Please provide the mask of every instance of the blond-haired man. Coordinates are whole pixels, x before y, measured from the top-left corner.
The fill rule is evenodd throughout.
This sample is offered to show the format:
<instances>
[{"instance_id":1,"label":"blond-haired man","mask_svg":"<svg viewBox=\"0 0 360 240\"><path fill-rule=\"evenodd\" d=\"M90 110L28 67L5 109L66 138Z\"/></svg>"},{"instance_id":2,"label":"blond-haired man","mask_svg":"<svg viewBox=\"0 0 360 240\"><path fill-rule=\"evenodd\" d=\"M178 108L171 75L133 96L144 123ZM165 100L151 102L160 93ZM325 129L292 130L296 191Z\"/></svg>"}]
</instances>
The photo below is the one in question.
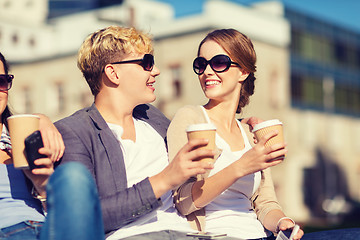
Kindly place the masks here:
<instances>
[{"instance_id":1,"label":"blond-haired man","mask_svg":"<svg viewBox=\"0 0 360 240\"><path fill-rule=\"evenodd\" d=\"M200 157L215 155L212 151L196 149L199 146L207 144L206 140L193 141L186 144L179 152L174 161L168 164L168 160L165 137L169 121L159 110L148 104L155 100L154 89L155 77L160 74L159 69L154 65L153 50L150 37L134 29L115 26L111 26L93 33L83 42L78 55L78 66L82 72L94 96L94 103L91 107L80 110L72 115L57 122L56 125L63 136L66 149L61 162L78 161L86 165L94 176L100 197L104 222L105 232L110 239L123 239L129 237L135 239L189 239L185 233L191 230L185 218L179 216L173 205L171 190L185 181L191 176L203 173L213 166L194 160Z\"/></svg>"}]
</instances>

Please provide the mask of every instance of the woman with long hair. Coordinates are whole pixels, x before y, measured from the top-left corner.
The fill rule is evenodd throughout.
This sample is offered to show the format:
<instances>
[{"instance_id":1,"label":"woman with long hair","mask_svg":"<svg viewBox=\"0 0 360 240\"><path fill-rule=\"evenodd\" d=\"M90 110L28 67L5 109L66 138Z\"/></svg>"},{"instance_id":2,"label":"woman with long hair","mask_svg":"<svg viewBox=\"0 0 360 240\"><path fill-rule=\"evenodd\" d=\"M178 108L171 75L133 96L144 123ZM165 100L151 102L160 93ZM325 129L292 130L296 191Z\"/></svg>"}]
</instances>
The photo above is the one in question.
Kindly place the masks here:
<instances>
[{"instance_id":1,"label":"woman with long hair","mask_svg":"<svg viewBox=\"0 0 360 240\"><path fill-rule=\"evenodd\" d=\"M271 232L293 228L295 224L293 220L285 216L278 203L276 198L269 168L282 162L281 156L286 154L285 144L277 144L270 147L264 147L267 141L279 133L271 132L261 138L255 146L251 146L252 136L247 125L239 122L236 117L249 102L249 98L254 92L255 85L256 55L252 42L248 37L234 29L222 29L213 31L206 36L199 45L197 57L193 63L193 68L198 77L203 91L208 100L204 106L185 106L177 112L170 125L168 132L168 144L170 161L181 146L187 142L185 129L189 125L195 123L213 123L216 127L216 145L221 153L214 163L214 167L208 174L192 178L186 183L178 188L175 194L176 205L178 210L194 223L194 228L200 231L225 233L231 237L243 239L273 239ZM300 239L304 232L300 229L293 239Z\"/></svg>"}]
</instances>

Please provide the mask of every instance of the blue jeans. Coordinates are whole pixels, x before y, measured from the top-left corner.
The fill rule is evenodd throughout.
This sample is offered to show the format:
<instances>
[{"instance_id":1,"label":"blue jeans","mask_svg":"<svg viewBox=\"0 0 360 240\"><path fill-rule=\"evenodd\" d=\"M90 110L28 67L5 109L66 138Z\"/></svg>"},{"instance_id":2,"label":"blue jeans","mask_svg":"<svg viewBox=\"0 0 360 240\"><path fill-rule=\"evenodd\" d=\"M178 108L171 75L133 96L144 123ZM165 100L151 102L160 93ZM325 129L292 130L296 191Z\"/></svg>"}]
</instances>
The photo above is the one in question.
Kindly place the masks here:
<instances>
[{"instance_id":1,"label":"blue jeans","mask_svg":"<svg viewBox=\"0 0 360 240\"><path fill-rule=\"evenodd\" d=\"M34 240L39 239L40 234L43 224L43 222L31 221L26 221L1 229L0 230L0 240L30 240Z\"/></svg>"},{"instance_id":2,"label":"blue jeans","mask_svg":"<svg viewBox=\"0 0 360 240\"><path fill-rule=\"evenodd\" d=\"M47 204L48 212L45 223L29 221L23 222L0 230L0 240L4 239L9 240L64 240L74 239L81 240L100 240L105 238L101 210L100 204L95 183L89 171L80 163L75 162L72 162L59 166L50 178L47 187Z\"/></svg>"}]
</instances>

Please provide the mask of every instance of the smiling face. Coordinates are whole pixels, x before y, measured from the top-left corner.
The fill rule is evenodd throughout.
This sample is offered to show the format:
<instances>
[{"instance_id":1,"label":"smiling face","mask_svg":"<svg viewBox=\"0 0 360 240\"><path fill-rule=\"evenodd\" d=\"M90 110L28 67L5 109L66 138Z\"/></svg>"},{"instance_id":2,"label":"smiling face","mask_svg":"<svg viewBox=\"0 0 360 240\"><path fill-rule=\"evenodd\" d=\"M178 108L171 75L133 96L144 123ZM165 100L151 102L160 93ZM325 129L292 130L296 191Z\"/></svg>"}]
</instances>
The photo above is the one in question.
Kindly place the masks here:
<instances>
[{"instance_id":1,"label":"smiling face","mask_svg":"<svg viewBox=\"0 0 360 240\"><path fill-rule=\"evenodd\" d=\"M215 72L208 64L203 74L199 75L200 84L205 95L210 101L216 101L220 102L225 101L238 101L242 84L248 75L242 71L236 64L232 64L228 70L220 73ZM199 51L199 57L202 57L209 61L211 59L215 56L220 54L229 55L217 42L210 40L203 43Z\"/></svg>"},{"instance_id":2,"label":"smiling face","mask_svg":"<svg viewBox=\"0 0 360 240\"><path fill-rule=\"evenodd\" d=\"M155 89L155 77L159 75L160 73L159 69L154 65L153 70L149 71L144 70L142 66L138 64L134 63L128 63L124 64L114 64L113 66L119 78L119 86L118 88L122 95L126 97L127 100L132 102L135 105L141 104L148 103L155 101L156 97L154 93ZM127 56L120 61L125 61L138 59L142 59L144 56L144 54L132 53Z\"/></svg>"}]
</instances>

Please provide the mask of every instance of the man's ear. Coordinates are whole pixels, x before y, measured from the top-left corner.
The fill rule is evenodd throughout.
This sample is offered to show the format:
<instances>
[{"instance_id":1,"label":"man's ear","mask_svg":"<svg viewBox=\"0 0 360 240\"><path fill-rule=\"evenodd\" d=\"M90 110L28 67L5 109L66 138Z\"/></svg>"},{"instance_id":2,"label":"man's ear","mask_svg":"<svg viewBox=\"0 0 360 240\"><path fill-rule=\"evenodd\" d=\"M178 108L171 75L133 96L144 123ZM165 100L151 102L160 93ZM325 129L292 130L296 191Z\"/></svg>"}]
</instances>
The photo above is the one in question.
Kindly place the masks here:
<instances>
[{"instance_id":1,"label":"man's ear","mask_svg":"<svg viewBox=\"0 0 360 240\"><path fill-rule=\"evenodd\" d=\"M104 68L104 73L109 81L114 84L117 85L119 85L120 81L120 77L118 73L115 70L114 66L110 64L107 64Z\"/></svg>"}]
</instances>

